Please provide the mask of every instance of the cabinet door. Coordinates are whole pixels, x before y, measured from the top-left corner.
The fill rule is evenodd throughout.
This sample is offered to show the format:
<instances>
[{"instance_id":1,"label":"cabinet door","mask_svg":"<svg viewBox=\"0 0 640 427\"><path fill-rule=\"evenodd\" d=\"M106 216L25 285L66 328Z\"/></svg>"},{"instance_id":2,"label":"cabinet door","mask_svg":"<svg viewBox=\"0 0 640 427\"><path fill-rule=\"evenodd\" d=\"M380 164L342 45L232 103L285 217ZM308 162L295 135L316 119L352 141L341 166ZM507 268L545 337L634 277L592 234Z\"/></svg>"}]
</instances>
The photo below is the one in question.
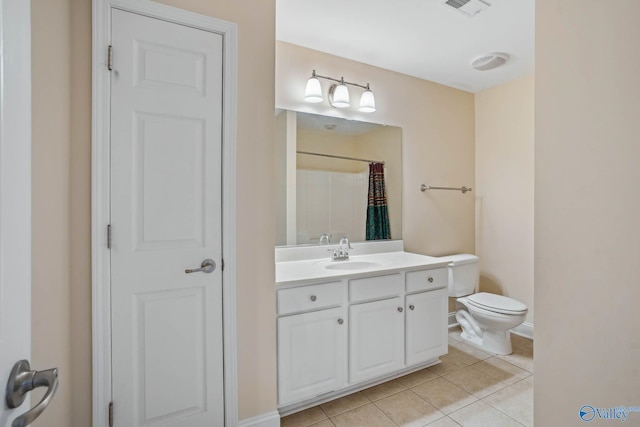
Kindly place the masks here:
<instances>
[{"instance_id":1,"label":"cabinet door","mask_svg":"<svg viewBox=\"0 0 640 427\"><path fill-rule=\"evenodd\" d=\"M404 312L402 299L398 297L391 299L349 306L350 334L349 378L351 383L355 383L389 373L404 366Z\"/></svg>"},{"instance_id":2,"label":"cabinet door","mask_svg":"<svg viewBox=\"0 0 640 427\"><path fill-rule=\"evenodd\" d=\"M347 347L347 329L348 325L342 307L314 312L278 318L278 345L279 405L281 406L313 397L338 389L346 383L347 363L346 353Z\"/></svg>"},{"instance_id":3,"label":"cabinet door","mask_svg":"<svg viewBox=\"0 0 640 427\"><path fill-rule=\"evenodd\" d=\"M411 365L433 359L447 353L447 288L406 296L406 364Z\"/></svg>"}]
</instances>

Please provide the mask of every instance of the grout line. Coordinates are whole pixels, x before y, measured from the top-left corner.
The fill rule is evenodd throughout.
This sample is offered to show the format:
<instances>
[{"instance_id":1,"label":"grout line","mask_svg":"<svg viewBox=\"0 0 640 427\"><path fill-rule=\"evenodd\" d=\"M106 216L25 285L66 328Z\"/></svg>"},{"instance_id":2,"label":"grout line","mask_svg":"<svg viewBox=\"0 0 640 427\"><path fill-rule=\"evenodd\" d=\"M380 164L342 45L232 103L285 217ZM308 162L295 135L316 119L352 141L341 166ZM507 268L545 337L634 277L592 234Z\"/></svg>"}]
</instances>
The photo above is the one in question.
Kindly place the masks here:
<instances>
[{"instance_id":1,"label":"grout line","mask_svg":"<svg viewBox=\"0 0 640 427\"><path fill-rule=\"evenodd\" d=\"M488 402L484 401L484 399L482 399L483 403L487 404L487 405L501 413L511 419L518 424L524 427L526 427L526 425L522 423L508 414L496 407L492 405Z\"/></svg>"},{"instance_id":2,"label":"grout line","mask_svg":"<svg viewBox=\"0 0 640 427\"><path fill-rule=\"evenodd\" d=\"M330 418L326 412L322 407L322 405L318 405L315 407L317 407L321 410L324 415L325 415L326 419L330 419Z\"/></svg>"}]
</instances>

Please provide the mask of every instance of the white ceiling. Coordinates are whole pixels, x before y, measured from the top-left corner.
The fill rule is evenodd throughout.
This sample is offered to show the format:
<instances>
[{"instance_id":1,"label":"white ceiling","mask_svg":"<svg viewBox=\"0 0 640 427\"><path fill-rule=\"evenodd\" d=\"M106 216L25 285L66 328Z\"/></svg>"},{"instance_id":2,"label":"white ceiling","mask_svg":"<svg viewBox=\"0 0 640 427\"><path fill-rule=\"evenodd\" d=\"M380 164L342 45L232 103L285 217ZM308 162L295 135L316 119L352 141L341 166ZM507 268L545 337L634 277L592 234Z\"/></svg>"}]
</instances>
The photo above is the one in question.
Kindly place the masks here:
<instances>
[{"instance_id":1,"label":"white ceiling","mask_svg":"<svg viewBox=\"0 0 640 427\"><path fill-rule=\"evenodd\" d=\"M534 0L486 0L492 5L472 19L443 4L443 0L276 0L276 39L450 86L470 92L474 92L498 85L533 72L534 58ZM490 71L476 71L469 65L474 58L490 52L505 52L512 58L505 65Z\"/></svg>"}]
</instances>

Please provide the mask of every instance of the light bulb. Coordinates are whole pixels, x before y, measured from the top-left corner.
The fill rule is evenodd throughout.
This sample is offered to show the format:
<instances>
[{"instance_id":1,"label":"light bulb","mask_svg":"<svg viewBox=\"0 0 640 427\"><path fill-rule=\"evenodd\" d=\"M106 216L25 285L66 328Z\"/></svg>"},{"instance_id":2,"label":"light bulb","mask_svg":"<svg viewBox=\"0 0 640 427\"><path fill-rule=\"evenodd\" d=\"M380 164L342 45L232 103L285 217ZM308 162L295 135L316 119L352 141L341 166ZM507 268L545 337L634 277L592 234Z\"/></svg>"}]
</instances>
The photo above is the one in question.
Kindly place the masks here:
<instances>
[{"instance_id":1,"label":"light bulb","mask_svg":"<svg viewBox=\"0 0 640 427\"><path fill-rule=\"evenodd\" d=\"M375 100L373 92L369 89L367 84L367 89L363 93L361 97L360 102L359 111L367 113L376 112Z\"/></svg>"},{"instance_id":2,"label":"light bulb","mask_svg":"<svg viewBox=\"0 0 640 427\"><path fill-rule=\"evenodd\" d=\"M313 103L318 103L323 101L322 90L319 79L313 76L307 81L304 99L306 102Z\"/></svg>"},{"instance_id":3,"label":"light bulb","mask_svg":"<svg viewBox=\"0 0 640 427\"><path fill-rule=\"evenodd\" d=\"M331 102L332 106L339 108L346 108L350 106L348 87L342 83L341 84L332 86L332 97Z\"/></svg>"}]
</instances>

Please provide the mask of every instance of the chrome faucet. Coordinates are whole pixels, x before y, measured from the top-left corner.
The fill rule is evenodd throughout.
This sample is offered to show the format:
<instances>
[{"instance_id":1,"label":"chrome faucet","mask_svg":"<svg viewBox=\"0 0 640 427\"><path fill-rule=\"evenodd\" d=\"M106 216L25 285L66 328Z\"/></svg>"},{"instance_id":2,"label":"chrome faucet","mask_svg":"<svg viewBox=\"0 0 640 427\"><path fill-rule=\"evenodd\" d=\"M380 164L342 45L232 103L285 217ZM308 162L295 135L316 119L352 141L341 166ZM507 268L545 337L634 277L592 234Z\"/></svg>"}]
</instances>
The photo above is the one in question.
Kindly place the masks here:
<instances>
[{"instance_id":1,"label":"chrome faucet","mask_svg":"<svg viewBox=\"0 0 640 427\"><path fill-rule=\"evenodd\" d=\"M346 237L342 237L339 244L342 249L342 245L345 244L347 247L344 249L352 249L351 244L350 246L349 238L345 236Z\"/></svg>"},{"instance_id":2,"label":"chrome faucet","mask_svg":"<svg viewBox=\"0 0 640 427\"><path fill-rule=\"evenodd\" d=\"M333 250L332 261L344 261L349 259L349 254L348 250L352 248L349 241L348 237L344 237L340 239L339 247ZM344 248L343 245L347 245Z\"/></svg>"},{"instance_id":3,"label":"chrome faucet","mask_svg":"<svg viewBox=\"0 0 640 427\"><path fill-rule=\"evenodd\" d=\"M329 235L325 233L326 234L322 234L319 240L319 244L323 245L327 245L331 243Z\"/></svg>"}]
</instances>

